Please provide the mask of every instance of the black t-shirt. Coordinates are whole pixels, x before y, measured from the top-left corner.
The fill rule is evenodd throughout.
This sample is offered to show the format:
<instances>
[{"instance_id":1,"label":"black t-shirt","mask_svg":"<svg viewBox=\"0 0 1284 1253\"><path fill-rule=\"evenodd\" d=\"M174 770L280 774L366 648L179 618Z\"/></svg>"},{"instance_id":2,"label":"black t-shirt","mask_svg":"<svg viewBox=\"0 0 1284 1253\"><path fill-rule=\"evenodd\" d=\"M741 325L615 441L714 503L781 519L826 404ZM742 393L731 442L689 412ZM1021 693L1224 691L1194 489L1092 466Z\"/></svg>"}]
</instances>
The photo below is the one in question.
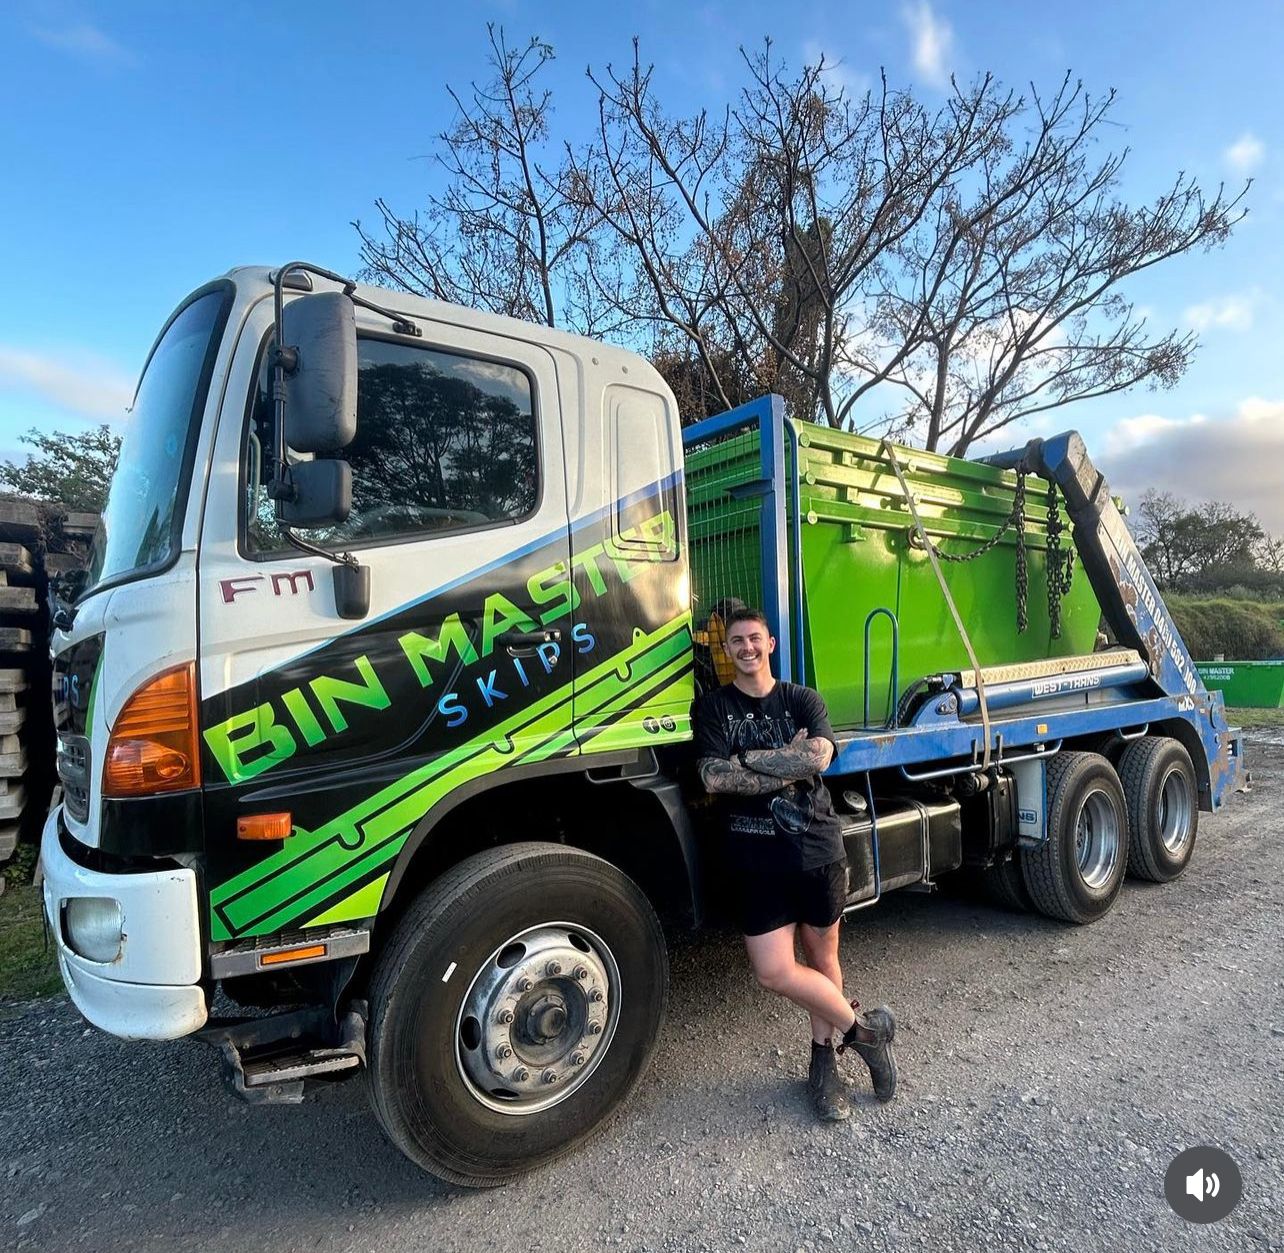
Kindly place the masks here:
<instances>
[{"instance_id":1,"label":"black t-shirt","mask_svg":"<svg viewBox=\"0 0 1284 1253\"><path fill-rule=\"evenodd\" d=\"M782 791L756 796L719 794L732 858L744 867L814 869L845 857L840 824L834 813L829 792L818 775L783 786ZM766 697L749 696L731 683L701 697L694 706L696 756L733 760L737 752L786 747L800 730L806 729L810 738L825 738L835 743L824 702L814 689L779 681Z\"/></svg>"}]
</instances>

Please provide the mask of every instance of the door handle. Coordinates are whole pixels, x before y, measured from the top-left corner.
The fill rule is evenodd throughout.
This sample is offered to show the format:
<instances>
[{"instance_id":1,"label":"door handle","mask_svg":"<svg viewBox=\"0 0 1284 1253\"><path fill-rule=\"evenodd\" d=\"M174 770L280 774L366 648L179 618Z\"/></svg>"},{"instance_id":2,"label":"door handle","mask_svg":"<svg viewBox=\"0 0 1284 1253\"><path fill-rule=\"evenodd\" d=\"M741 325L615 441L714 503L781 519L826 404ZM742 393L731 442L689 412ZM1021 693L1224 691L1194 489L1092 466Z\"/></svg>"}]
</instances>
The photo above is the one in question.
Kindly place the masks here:
<instances>
[{"instance_id":1,"label":"door handle","mask_svg":"<svg viewBox=\"0 0 1284 1253\"><path fill-rule=\"evenodd\" d=\"M534 631L511 630L500 634L496 641L505 647L510 656L527 656L534 655L541 644L561 642L562 632L558 629L543 629Z\"/></svg>"}]
</instances>

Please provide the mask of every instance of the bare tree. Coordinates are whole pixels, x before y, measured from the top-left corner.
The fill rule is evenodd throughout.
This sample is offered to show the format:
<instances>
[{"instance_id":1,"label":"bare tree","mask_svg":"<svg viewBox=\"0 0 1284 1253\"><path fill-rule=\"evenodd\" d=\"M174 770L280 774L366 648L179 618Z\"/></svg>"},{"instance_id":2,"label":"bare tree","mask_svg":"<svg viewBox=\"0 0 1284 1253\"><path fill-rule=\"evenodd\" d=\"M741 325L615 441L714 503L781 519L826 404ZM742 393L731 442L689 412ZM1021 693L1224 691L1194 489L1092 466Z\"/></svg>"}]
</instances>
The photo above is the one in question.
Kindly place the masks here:
<instances>
[{"instance_id":1,"label":"bare tree","mask_svg":"<svg viewBox=\"0 0 1284 1253\"><path fill-rule=\"evenodd\" d=\"M1222 244L1241 216L1244 192L1207 194L1183 173L1151 204L1128 204L1118 194L1127 151L1109 147L1113 92L1097 100L1068 75L1050 98L1007 91L989 76L951 90L937 109L886 83L857 97L837 86L823 56L792 73L767 42L743 58L746 80L731 106L684 117L667 112L635 39L630 65L587 74L597 93L596 135L581 149L551 141L552 98L536 83L553 52L537 39L514 51L492 25L489 29L493 80L461 100L456 125L439 139L447 189L409 220L379 202L384 238L360 230L367 275L397 287L624 341L651 354L695 418L765 391L781 392L795 417L916 434L927 446L962 453L985 434L1053 407L1142 385L1172 386L1197 346L1190 334L1151 331L1120 288L1130 277L1179 255Z\"/></svg>"},{"instance_id":2,"label":"bare tree","mask_svg":"<svg viewBox=\"0 0 1284 1253\"><path fill-rule=\"evenodd\" d=\"M467 98L448 88L458 112L452 129L439 135L433 159L446 174L445 191L428 195L426 207L408 218L399 216L381 199L376 202L382 234L369 231L358 221L364 277L383 284L438 299L590 334L610 328L588 287L583 252L589 247L596 215L593 206L567 186L561 143L551 141L552 96L538 84L540 73L555 57L551 46L534 37L520 48L509 48L502 29L488 23L490 81L472 85Z\"/></svg>"},{"instance_id":3,"label":"bare tree","mask_svg":"<svg viewBox=\"0 0 1284 1253\"><path fill-rule=\"evenodd\" d=\"M942 188L918 226L895 247L870 296L875 326L895 343L911 343L892 380L909 394L904 416L918 426L927 446L962 454L976 439L1009 423L1074 401L1119 392L1141 383L1169 387L1183 374L1195 346L1195 336L1173 330L1155 336L1118 288L1124 280L1169 258L1222 244L1243 213L1237 207L1247 187L1231 198L1220 185L1211 199L1184 173L1150 205L1128 205L1115 194L1128 150L1094 156L1116 94L1094 99L1067 76L1048 101L1032 90L1029 101L994 95L986 116L989 135L963 177Z\"/></svg>"},{"instance_id":4,"label":"bare tree","mask_svg":"<svg viewBox=\"0 0 1284 1253\"><path fill-rule=\"evenodd\" d=\"M742 371L785 394L797 416L840 422L837 389L856 362L848 351L864 292L884 259L911 233L940 190L979 157L985 93L959 94L934 114L905 93L887 87L855 101L833 86L823 56L792 78L767 41L757 54L742 53L749 80L734 107L715 117L704 111L690 118L669 118L654 95L651 67L643 67L636 41L630 70L589 75L599 90L599 135L588 166L580 169L577 186L594 195L604 221L637 265L638 281L624 310L635 320L687 336L722 398L729 401L714 357L729 348ZM904 352L896 346L869 373L873 381L889 377Z\"/></svg>"}]
</instances>

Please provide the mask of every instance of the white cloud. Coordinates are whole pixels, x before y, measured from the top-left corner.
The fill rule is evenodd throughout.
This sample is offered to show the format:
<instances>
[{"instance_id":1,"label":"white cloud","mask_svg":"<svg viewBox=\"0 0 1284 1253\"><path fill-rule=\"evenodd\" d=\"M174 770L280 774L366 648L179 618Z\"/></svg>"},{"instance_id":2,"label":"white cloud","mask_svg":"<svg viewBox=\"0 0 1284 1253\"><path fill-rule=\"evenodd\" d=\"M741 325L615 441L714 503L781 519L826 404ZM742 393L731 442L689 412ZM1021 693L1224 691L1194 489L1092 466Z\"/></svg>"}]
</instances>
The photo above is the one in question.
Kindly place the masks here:
<instances>
[{"instance_id":1,"label":"white cloud","mask_svg":"<svg viewBox=\"0 0 1284 1253\"><path fill-rule=\"evenodd\" d=\"M823 55L826 63L826 76L832 85L843 90L847 96L855 98L863 97L872 85L872 78L867 74L852 70L845 60L834 56L817 40L809 40L804 43L803 54L808 63L815 64Z\"/></svg>"},{"instance_id":2,"label":"white cloud","mask_svg":"<svg viewBox=\"0 0 1284 1253\"><path fill-rule=\"evenodd\" d=\"M34 27L30 31L35 38L49 46L87 60L124 65L135 64L137 59L132 52L98 28L88 23L78 23L58 28Z\"/></svg>"},{"instance_id":3,"label":"white cloud","mask_svg":"<svg viewBox=\"0 0 1284 1253\"><path fill-rule=\"evenodd\" d=\"M1232 144L1224 150L1223 157L1227 164L1238 173L1249 174L1260 165L1265 155L1264 144L1250 132L1245 132Z\"/></svg>"},{"instance_id":4,"label":"white cloud","mask_svg":"<svg viewBox=\"0 0 1284 1253\"><path fill-rule=\"evenodd\" d=\"M923 76L930 85L941 88L948 86L953 52L953 29L949 23L935 14L928 0L918 0L902 7L902 17L910 35L912 46L912 61L917 72Z\"/></svg>"},{"instance_id":5,"label":"white cloud","mask_svg":"<svg viewBox=\"0 0 1284 1253\"><path fill-rule=\"evenodd\" d=\"M70 352L57 355L39 353L7 345L0 345L0 392L34 394L84 419L116 421L123 419L134 393L134 381L114 364L89 354Z\"/></svg>"},{"instance_id":6,"label":"white cloud","mask_svg":"<svg viewBox=\"0 0 1284 1253\"><path fill-rule=\"evenodd\" d=\"M1251 329L1254 319L1256 300L1253 295L1232 295L1213 299L1188 307L1183 314L1184 320L1196 330L1201 332L1213 329L1224 329L1241 332Z\"/></svg>"},{"instance_id":7,"label":"white cloud","mask_svg":"<svg viewBox=\"0 0 1284 1253\"><path fill-rule=\"evenodd\" d=\"M1099 463L1113 490L1135 507L1146 489L1167 490L1188 501L1221 500L1255 513L1269 532L1284 536L1284 495L1280 489L1280 466L1284 464L1284 401L1250 397L1237 404L1232 412L1215 416L1198 413L1176 418L1148 413L1118 422L1106 435Z\"/></svg>"},{"instance_id":8,"label":"white cloud","mask_svg":"<svg viewBox=\"0 0 1284 1253\"><path fill-rule=\"evenodd\" d=\"M1104 451L1106 457L1120 457L1131 453L1167 436L1205 426L1208 420L1205 414L1193 414L1186 418L1170 418L1156 414L1144 414L1119 421L1106 433Z\"/></svg>"}]
</instances>

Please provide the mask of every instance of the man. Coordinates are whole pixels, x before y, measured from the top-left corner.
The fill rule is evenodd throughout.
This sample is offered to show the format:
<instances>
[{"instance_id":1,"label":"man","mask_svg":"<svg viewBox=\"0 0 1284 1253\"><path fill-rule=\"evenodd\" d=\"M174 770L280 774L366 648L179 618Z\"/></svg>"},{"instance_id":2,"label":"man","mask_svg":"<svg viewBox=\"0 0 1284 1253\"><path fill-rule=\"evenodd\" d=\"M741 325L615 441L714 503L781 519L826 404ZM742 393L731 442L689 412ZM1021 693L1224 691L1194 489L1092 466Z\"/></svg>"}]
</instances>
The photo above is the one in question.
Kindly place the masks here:
<instances>
[{"instance_id":1,"label":"man","mask_svg":"<svg viewBox=\"0 0 1284 1253\"><path fill-rule=\"evenodd\" d=\"M726 615L724 648L734 667L734 681L701 697L695 706L697 766L706 789L722 798L734 902L752 969L759 983L802 1007L811 1017L812 1043L808 1087L819 1118L840 1121L850 1114L835 1060L835 1032L840 1039L838 1052L852 1046L868 1064L877 1097L886 1102L894 1095L897 1075L892 1043L896 1026L890 1010L883 1006L862 1015L842 996L843 977L838 958L839 923L846 898L846 861L840 826L821 775L837 752L824 703L813 689L775 681L769 666L776 642L761 611L739 606ZM801 941L807 964L795 960L795 936Z\"/></svg>"}]
</instances>

